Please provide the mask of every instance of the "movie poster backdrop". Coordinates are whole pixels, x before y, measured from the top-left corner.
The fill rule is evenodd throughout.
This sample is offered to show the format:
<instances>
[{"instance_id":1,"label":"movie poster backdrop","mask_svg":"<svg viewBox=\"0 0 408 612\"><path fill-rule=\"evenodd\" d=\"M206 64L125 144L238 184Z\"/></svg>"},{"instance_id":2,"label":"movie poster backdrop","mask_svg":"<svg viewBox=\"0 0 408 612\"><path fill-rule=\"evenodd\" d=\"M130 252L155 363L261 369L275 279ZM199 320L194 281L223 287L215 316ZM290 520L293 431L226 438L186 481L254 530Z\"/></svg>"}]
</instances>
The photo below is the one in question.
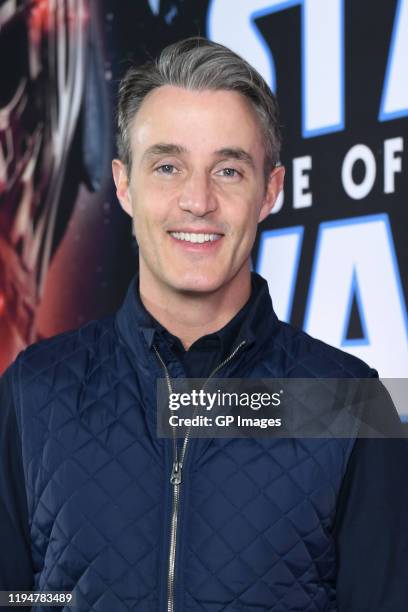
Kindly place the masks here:
<instances>
[{"instance_id":1,"label":"movie poster backdrop","mask_svg":"<svg viewBox=\"0 0 408 612\"><path fill-rule=\"evenodd\" d=\"M137 252L129 221L116 200L110 174L110 160L115 154L115 107L118 82L131 61L142 62L158 53L166 44L197 33L229 46L255 66L278 95L284 142L281 161L286 169L285 189L270 216L261 224L252 258L253 268L267 278L278 317L303 328L306 332L365 360L385 378L408 378L407 298L408 292L408 0L390 0L373 4L370 0L127 0L4 1L0 3L0 39L2 75L0 97L0 364L2 371L25 345L115 311L137 266Z\"/></svg>"}]
</instances>

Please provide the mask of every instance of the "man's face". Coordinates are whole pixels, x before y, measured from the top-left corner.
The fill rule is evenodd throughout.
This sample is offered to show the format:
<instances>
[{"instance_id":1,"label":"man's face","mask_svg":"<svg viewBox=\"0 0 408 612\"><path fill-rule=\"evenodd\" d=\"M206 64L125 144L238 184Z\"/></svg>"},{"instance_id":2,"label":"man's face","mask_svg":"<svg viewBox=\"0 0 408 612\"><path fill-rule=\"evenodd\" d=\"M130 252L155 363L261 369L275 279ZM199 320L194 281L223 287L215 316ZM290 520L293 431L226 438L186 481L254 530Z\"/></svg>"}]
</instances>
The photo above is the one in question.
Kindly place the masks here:
<instances>
[{"instance_id":1,"label":"man's face","mask_svg":"<svg viewBox=\"0 0 408 612\"><path fill-rule=\"evenodd\" d=\"M257 224L268 215L282 187L283 168L274 169L265 186L264 165L264 147L258 118L247 99L240 94L229 91L191 91L181 88L166 86L154 90L147 97L136 115L131 130L132 168L128 178L122 163L114 160L113 168L118 197L123 207L133 218L134 229L139 248L140 278L145 287L158 288L182 292L213 292L230 284L249 272L249 255L255 239Z\"/></svg>"}]
</instances>

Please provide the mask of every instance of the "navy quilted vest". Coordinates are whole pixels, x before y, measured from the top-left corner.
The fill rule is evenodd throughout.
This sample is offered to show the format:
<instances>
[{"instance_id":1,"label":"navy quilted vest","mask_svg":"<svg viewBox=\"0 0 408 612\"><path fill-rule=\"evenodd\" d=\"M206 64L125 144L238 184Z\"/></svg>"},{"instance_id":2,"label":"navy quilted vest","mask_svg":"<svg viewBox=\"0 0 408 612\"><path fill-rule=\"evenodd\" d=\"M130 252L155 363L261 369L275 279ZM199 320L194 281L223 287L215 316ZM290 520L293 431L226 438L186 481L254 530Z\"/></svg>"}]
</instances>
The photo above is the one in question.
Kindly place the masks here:
<instances>
[{"instance_id":1,"label":"navy quilted vest","mask_svg":"<svg viewBox=\"0 0 408 612\"><path fill-rule=\"evenodd\" d=\"M28 502L36 589L74 591L77 603L75 610L106 612L164 612L168 610L168 576L173 487L170 483L173 442L157 438L155 431L156 378L163 378L163 370L153 348L155 343L172 377L185 376L180 364L139 317L135 305L135 279L117 316L108 318L30 346L18 359L14 370L19 391L16 410L21 433ZM219 439L215 440L191 440L184 465L178 513L174 573L171 596L174 612L336 611L336 554L332 531L338 493L352 447L353 440ZM246 343L216 376L251 377L365 377L370 371L362 362L326 345L277 320L272 308L266 282L256 277L262 288L235 344Z\"/></svg>"}]
</instances>

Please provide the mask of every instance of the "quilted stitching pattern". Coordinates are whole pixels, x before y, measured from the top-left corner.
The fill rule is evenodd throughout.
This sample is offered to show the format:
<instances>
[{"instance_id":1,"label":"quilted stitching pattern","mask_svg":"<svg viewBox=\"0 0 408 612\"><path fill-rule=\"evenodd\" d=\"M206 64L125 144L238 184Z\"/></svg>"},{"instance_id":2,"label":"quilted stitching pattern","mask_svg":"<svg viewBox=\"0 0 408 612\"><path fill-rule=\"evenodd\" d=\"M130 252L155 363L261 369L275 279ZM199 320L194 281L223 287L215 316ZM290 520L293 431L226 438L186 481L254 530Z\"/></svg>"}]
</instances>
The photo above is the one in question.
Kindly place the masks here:
<instances>
[{"instance_id":1,"label":"quilted stitching pattern","mask_svg":"<svg viewBox=\"0 0 408 612\"><path fill-rule=\"evenodd\" d=\"M220 439L212 441L211 450L195 465L191 481L191 497L185 562L186 570L185 582L186 586L184 610L223 611L241 610L305 611L336 610L335 583L335 550L330 528L334 518L336 500L349 451L350 443L347 439L331 440L276 440L260 439L227 441ZM245 371L245 377L322 377L334 372L338 377L353 376L352 359L349 368L341 366L342 352L313 342L311 348L299 354L295 343L286 345L278 333L263 362L256 362L256 367ZM323 367L316 368L315 348L326 353ZM367 375L367 367L354 362L354 375ZM308 341L308 337L301 332L302 339ZM231 370L229 376L237 375Z\"/></svg>"},{"instance_id":2,"label":"quilted stitching pattern","mask_svg":"<svg viewBox=\"0 0 408 612\"><path fill-rule=\"evenodd\" d=\"M336 457L336 450L330 442L323 440L255 440L215 440L211 457L196 467L192 476L191 510L186 567L187 602L186 609L221 610L243 609L288 610L325 610L328 599L334 601L335 553L330 533L341 466ZM217 606L212 606L208 596L216 592Z\"/></svg>"},{"instance_id":3,"label":"quilted stitching pattern","mask_svg":"<svg viewBox=\"0 0 408 612\"><path fill-rule=\"evenodd\" d=\"M161 541L159 527L163 513L163 465L161 444L157 440L152 444L140 409L134 368L125 354L112 345L112 336L102 329L97 355L91 353L85 339L69 335L37 345L29 349L21 366L21 376L24 382L20 405L24 411L20 415L31 522L31 532L37 589L75 590L79 610L103 610L116 611L136 609L157 611L157 574Z\"/></svg>"},{"instance_id":4,"label":"quilted stitching pattern","mask_svg":"<svg viewBox=\"0 0 408 612\"><path fill-rule=\"evenodd\" d=\"M164 609L161 597L167 568L169 503L169 491L165 457L171 442L155 438L155 378L163 375L141 332L129 323L128 338L119 337L112 317L29 347L19 358L14 372L20 391L17 400L17 414L21 433L37 589L75 590L78 611L118 612L129 610L148 612ZM181 612L284 611L335 611L335 551L331 532L336 500L353 441L345 440L193 440L187 456L189 464L182 494L176 577L176 609ZM219 375L259 377L320 377L367 376L370 370L361 362L314 340L286 325L265 318L262 340L243 352ZM263 312L271 307L264 303Z\"/></svg>"}]
</instances>

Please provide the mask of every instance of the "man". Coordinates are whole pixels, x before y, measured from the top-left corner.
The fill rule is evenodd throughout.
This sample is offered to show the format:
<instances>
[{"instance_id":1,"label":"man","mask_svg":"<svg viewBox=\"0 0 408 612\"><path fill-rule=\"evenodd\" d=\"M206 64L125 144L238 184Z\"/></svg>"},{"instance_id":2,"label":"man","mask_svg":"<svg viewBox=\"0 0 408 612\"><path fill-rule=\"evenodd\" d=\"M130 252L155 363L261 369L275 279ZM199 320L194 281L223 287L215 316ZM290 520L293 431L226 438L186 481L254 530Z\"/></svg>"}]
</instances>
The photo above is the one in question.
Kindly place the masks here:
<instances>
[{"instance_id":1,"label":"man","mask_svg":"<svg viewBox=\"0 0 408 612\"><path fill-rule=\"evenodd\" d=\"M0 479L1 510L3 519L0 579L1 589L65 590L75 593L77 610L199 611L265 610L283 611L402 612L408 605L406 512L408 508L407 487L401 487L401 471L407 467L407 451L404 440L350 439L161 439L156 436L156 379L185 377L296 378L375 378L377 373L360 361L276 320L265 280L250 271L250 254L259 222L269 214L283 185L284 170L279 163L280 138L275 98L259 74L231 50L198 37L167 47L155 63L129 69L119 93L119 158L112 165L119 203L132 218L139 249L139 270L117 315L28 347L2 378L2 463ZM394 411L386 418L397 421Z\"/></svg>"}]
</instances>

